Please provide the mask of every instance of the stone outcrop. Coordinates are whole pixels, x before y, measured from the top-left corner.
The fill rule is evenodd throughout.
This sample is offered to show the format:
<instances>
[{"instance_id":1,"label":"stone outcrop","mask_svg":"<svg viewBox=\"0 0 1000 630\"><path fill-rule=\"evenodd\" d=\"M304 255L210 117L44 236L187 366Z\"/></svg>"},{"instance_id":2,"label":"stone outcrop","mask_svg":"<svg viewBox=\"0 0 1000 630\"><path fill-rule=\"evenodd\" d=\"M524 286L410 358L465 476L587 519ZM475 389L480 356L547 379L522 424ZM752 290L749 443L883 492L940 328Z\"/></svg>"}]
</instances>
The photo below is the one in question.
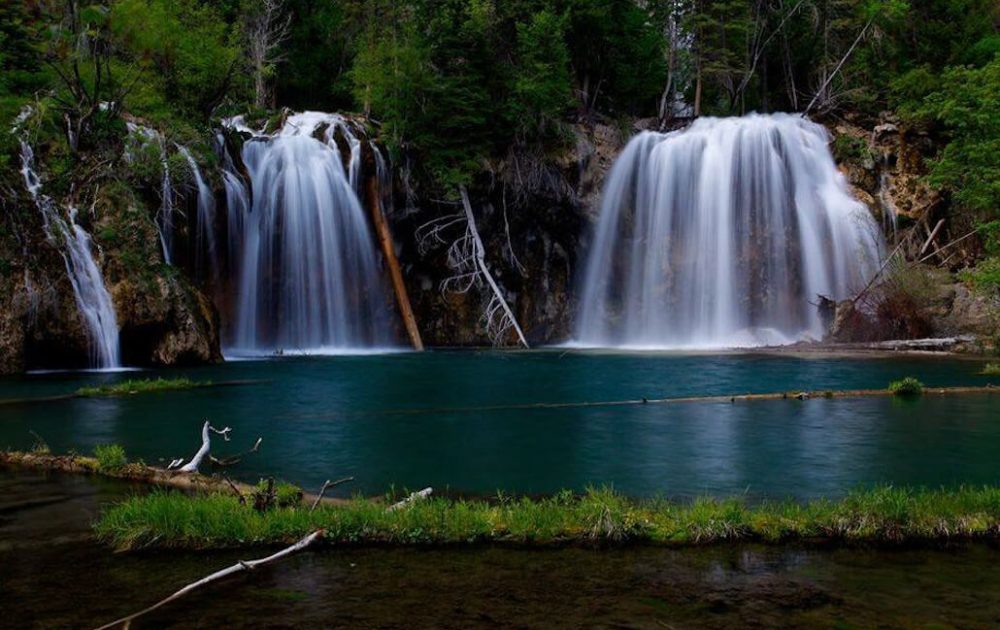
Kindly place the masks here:
<instances>
[{"instance_id":1,"label":"stone outcrop","mask_svg":"<svg viewBox=\"0 0 1000 630\"><path fill-rule=\"evenodd\" d=\"M218 331L218 316L207 297L179 269L164 265L153 221L154 211L121 186L109 185L92 203L79 211L78 220L91 235L93 253L113 301L120 333L122 359L125 364L142 366L213 362L221 360ZM0 277L0 373L12 373L33 369L84 368L90 366L90 343L58 244L48 239L42 227L42 218L29 197L12 185L3 204L8 220L16 216L17 224L0 238L0 258L4 263Z\"/></svg>"},{"instance_id":2,"label":"stone outcrop","mask_svg":"<svg viewBox=\"0 0 1000 630\"><path fill-rule=\"evenodd\" d=\"M485 245L487 262L531 344L548 344L561 342L571 337L577 278L592 223L597 216L603 179L624 143L622 131L610 125L576 126L573 139L560 153L540 156L529 151L513 152L503 161L490 165L491 177L469 190L479 229ZM435 217L456 212L456 206L421 199L410 203L401 195L390 218L421 333L428 345L489 345L482 314L486 305L483 295L473 290L466 293L441 292L441 283L451 275L445 242L422 254L414 236L418 227Z\"/></svg>"}]
</instances>

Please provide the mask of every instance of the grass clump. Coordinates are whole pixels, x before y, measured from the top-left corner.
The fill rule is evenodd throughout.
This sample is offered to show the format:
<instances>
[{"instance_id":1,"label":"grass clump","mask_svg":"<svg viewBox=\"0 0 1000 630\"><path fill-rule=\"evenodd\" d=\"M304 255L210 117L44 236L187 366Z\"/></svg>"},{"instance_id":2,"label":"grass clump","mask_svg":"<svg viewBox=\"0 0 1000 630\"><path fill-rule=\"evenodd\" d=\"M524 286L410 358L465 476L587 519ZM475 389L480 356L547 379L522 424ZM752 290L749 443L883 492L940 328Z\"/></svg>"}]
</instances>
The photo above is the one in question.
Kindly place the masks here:
<instances>
[{"instance_id":1,"label":"grass clump","mask_svg":"<svg viewBox=\"0 0 1000 630\"><path fill-rule=\"evenodd\" d=\"M81 388L76 391L76 396L87 397L108 397L144 393L181 390L209 386L212 382L196 382L184 377L170 379L144 379L128 380L111 384Z\"/></svg>"},{"instance_id":2,"label":"grass clump","mask_svg":"<svg viewBox=\"0 0 1000 630\"><path fill-rule=\"evenodd\" d=\"M891 382L889 386L889 390L894 396L907 397L918 396L922 394L924 389L924 384L914 377L906 377L900 380Z\"/></svg>"},{"instance_id":3,"label":"grass clump","mask_svg":"<svg viewBox=\"0 0 1000 630\"><path fill-rule=\"evenodd\" d=\"M95 447L94 454L97 461L97 470L101 472L110 472L123 469L128 463L124 448L116 443L109 445L99 445Z\"/></svg>"},{"instance_id":4,"label":"grass clump","mask_svg":"<svg viewBox=\"0 0 1000 630\"><path fill-rule=\"evenodd\" d=\"M1000 376L1000 363L987 363L981 372L981 375L990 376Z\"/></svg>"},{"instance_id":5,"label":"grass clump","mask_svg":"<svg viewBox=\"0 0 1000 630\"><path fill-rule=\"evenodd\" d=\"M702 498L686 504L661 500L633 501L609 489L591 489L579 496L566 492L542 499L500 497L495 501L430 498L390 512L384 504L359 497L339 505L323 504L313 511L306 506L277 506L262 512L242 504L231 494L188 495L174 491L157 491L146 496L130 498L106 511L95 526L100 538L123 550L152 546L197 549L289 543L319 528L326 529L325 540L333 544L382 544L405 545L496 543L537 546L560 544L610 545L633 544L691 545L741 541L774 543L792 540L892 543L1000 537L1000 487L963 487L956 490L909 489L886 486L853 492L839 501L771 501L750 505L739 499Z\"/></svg>"}]
</instances>

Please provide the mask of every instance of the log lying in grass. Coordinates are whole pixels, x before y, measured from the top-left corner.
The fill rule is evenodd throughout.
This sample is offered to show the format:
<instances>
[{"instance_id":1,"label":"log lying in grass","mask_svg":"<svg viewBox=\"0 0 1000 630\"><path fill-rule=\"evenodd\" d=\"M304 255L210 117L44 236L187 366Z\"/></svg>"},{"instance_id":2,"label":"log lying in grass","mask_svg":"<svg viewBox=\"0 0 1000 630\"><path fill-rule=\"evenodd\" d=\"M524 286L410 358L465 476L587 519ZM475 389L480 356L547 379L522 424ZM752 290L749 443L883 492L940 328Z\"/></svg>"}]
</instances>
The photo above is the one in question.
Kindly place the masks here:
<instances>
[{"instance_id":1,"label":"log lying in grass","mask_svg":"<svg viewBox=\"0 0 1000 630\"><path fill-rule=\"evenodd\" d=\"M96 475L164 488L171 488L191 493L237 492L250 496L257 488L255 486L230 480L222 476L217 477L198 473L184 473L134 462L120 468L109 470L101 469L96 458L79 455L55 455L47 453L33 453L13 451L0 451L0 467L16 468L60 472L73 474ZM311 502L319 500L323 505L333 505L343 503L345 499L303 493L303 502Z\"/></svg>"},{"instance_id":2,"label":"log lying in grass","mask_svg":"<svg viewBox=\"0 0 1000 630\"><path fill-rule=\"evenodd\" d=\"M434 490L429 487L412 493L400 501L389 506L386 510L391 512L402 509L415 502L430 497L433 491Z\"/></svg>"}]
</instances>

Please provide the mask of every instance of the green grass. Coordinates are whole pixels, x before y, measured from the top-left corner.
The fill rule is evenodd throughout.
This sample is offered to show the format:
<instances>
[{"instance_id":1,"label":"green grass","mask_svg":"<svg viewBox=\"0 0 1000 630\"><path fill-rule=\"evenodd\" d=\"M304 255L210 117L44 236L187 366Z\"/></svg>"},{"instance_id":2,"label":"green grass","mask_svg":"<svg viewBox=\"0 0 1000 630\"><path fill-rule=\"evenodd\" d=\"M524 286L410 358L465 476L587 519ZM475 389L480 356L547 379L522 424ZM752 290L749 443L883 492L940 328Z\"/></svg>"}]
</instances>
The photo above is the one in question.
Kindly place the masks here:
<instances>
[{"instance_id":1,"label":"green grass","mask_svg":"<svg viewBox=\"0 0 1000 630\"><path fill-rule=\"evenodd\" d=\"M906 377L901 380L891 382L888 389L893 395L903 397L919 396L923 393L924 385L917 379L913 377Z\"/></svg>"},{"instance_id":2,"label":"green grass","mask_svg":"<svg viewBox=\"0 0 1000 630\"><path fill-rule=\"evenodd\" d=\"M991 376L1000 376L1000 363L987 363L981 372L982 375Z\"/></svg>"},{"instance_id":3,"label":"green grass","mask_svg":"<svg viewBox=\"0 0 1000 630\"><path fill-rule=\"evenodd\" d=\"M184 377L171 379L148 379L128 380L112 384L81 388L76 391L76 395L83 397L106 397L119 396L143 393L182 390L212 385L210 381L196 382Z\"/></svg>"},{"instance_id":4,"label":"green grass","mask_svg":"<svg viewBox=\"0 0 1000 630\"><path fill-rule=\"evenodd\" d=\"M142 497L134 497L108 509L94 526L100 538L120 549L154 547L202 549L289 543L316 529L325 528L327 543L405 545L503 543L522 545L584 544L597 545L636 543L676 545L747 541L771 543L802 539L846 542L889 543L994 537L1000 536L1000 487L963 487L956 490L905 489L888 486L854 492L839 501L820 500L807 503L784 501L749 505L738 499L699 499L686 504L661 500L636 502L608 489L590 489L582 497L565 492L539 500L500 497L494 502L432 498L389 513L383 505L360 497L342 505L323 505L311 512L307 507L280 507L261 513L241 504L230 494L187 495L176 491L157 491Z\"/></svg>"},{"instance_id":5,"label":"green grass","mask_svg":"<svg viewBox=\"0 0 1000 630\"><path fill-rule=\"evenodd\" d=\"M115 443L110 445L99 445L95 447L94 454L97 461L97 469L102 472L107 472L121 470L128 464L128 461L123 447Z\"/></svg>"}]
</instances>

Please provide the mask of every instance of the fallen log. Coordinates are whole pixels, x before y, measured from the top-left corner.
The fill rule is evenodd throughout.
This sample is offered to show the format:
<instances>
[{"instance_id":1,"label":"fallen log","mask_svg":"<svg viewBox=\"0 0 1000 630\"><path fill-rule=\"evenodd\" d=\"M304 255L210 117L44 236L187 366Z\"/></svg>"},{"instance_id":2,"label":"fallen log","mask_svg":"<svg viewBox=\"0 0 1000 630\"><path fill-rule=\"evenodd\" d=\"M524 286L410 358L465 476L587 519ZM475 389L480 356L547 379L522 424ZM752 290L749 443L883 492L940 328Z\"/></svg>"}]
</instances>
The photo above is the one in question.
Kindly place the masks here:
<instances>
[{"instance_id":1,"label":"fallen log","mask_svg":"<svg viewBox=\"0 0 1000 630\"><path fill-rule=\"evenodd\" d=\"M403 508L419 500L425 499L429 497L433 491L431 487L429 487L422 490L412 493L402 500L394 504L390 505L387 509L387 511L395 511Z\"/></svg>"},{"instance_id":2,"label":"fallen log","mask_svg":"<svg viewBox=\"0 0 1000 630\"><path fill-rule=\"evenodd\" d=\"M400 314L411 343L416 351L422 351L424 347L399 264L390 230L382 209L380 192L378 188L378 178L374 175L368 175L367 180L366 191L369 208L376 235L385 258ZM376 150L370 147L372 153ZM374 173L374 168L369 170Z\"/></svg>"},{"instance_id":3,"label":"fallen log","mask_svg":"<svg viewBox=\"0 0 1000 630\"><path fill-rule=\"evenodd\" d=\"M233 574L243 571L248 571L283 558L307 548L324 534L324 530L320 529L311 533L292 545L270 556L256 560L240 561L231 566L211 574L182 588L166 598L136 613L121 618L97 628L96 630L106 630L120 625L128 629L132 621L186 595L196 589Z\"/></svg>"}]
</instances>

